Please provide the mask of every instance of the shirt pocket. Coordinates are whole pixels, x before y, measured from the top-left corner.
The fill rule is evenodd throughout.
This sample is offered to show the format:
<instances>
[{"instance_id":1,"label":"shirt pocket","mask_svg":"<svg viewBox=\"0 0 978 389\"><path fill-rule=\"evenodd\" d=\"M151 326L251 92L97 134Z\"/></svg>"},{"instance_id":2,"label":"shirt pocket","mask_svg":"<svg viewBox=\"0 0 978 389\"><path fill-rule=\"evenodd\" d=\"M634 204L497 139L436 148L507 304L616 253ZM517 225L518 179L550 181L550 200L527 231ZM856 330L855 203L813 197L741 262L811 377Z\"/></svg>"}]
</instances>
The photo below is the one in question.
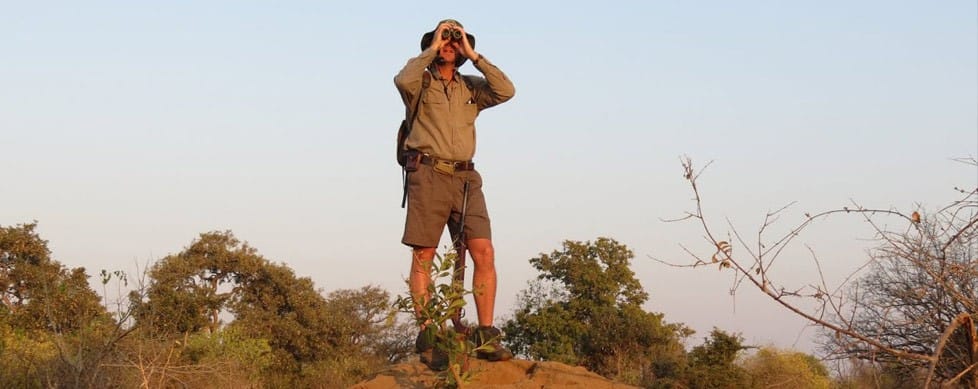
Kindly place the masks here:
<instances>
[{"instance_id":1,"label":"shirt pocket","mask_svg":"<svg viewBox=\"0 0 978 389\"><path fill-rule=\"evenodd\" d=\"M471 103L471 104L467 103L462 105L462 111L463 121L468 125L474 125L476 119L479 113L479 110L477 104Z\"/></svg>"},{"instance_id":2,"label":"shirt pocket","mask_svg":"<svg viewBox=\"0 0 978 389\"><path fill-rule=\"evenodd\" d=\"M422 97L423 103L421 109L425 114L426 117L436 120L445 120L443 119L437 119L448 117L448 100L442 93L427 93Z\"/></svg>"},{"instance_id":3,"label":"shirt pocket","mask_svg":"<svg viewBox=\"0 0 978 389\"><path fill-rule=\"evenodd\" d=\"M433 91L427 91L431 93L425 93L422 99L424 104L447 104L448 102L447 97L442 93L437 93Z\"/></svg>"}]
</instances>

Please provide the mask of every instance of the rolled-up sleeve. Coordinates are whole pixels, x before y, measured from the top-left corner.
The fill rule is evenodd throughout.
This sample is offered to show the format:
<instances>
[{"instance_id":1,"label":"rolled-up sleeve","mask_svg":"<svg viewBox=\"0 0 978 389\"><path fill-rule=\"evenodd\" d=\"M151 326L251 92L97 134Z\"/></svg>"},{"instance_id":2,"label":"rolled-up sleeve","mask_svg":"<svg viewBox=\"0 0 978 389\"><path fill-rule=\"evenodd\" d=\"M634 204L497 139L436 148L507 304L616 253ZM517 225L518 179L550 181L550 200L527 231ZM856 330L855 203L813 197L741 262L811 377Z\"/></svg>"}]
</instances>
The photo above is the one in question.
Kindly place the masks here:
<instances>
[{"instance_id":1,"label":"rolled-up sleeve","mask_svg":"<svg viewBox=\"0 0 978 389\"><path fill-rule=\"evenodd\" d=\"M410 107L414 105L415 100L419 95L421 88L423 75L426 68L430 65L437 55L437 51L430 48L425 50L419 55L408 60L406 64L394 78L395 85L406 107Z\"/></svg>"},{"instance_id":2,"label":"rolled-up sleeve","mask_svg":"<svg viewBox=\"0 0 978 389\"><path fill-rule=\"evenodd\" d=\"M508 77L496 66L483 56L480 55L479 60L474 62L474 66L482 73L486 81L485 85L480 85L474 86L473 97L478 105L479 109L485 109L500 104L509 100L515 95L515 87Z\"/></svg>"}]
</instances>

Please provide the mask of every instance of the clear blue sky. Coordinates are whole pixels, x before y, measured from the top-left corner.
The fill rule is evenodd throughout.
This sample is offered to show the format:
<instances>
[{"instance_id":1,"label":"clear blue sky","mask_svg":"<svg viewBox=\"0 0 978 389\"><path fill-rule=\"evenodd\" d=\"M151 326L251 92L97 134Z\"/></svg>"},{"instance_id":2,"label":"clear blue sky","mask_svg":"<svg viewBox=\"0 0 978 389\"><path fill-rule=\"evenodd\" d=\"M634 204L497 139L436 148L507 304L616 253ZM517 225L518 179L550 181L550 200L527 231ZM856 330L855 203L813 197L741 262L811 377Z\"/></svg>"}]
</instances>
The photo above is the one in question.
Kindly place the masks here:
<instances>
[{"instance_id":1,"label":"clear blue sky","mask_svg":"<svg viewBox=\"0 0 978 389\"><path fill-rule=\"evenodd\" d=\"M68 266L135 271L135 265L179 251L201 232L230 229L272 260L285 263L326 291L375 284L401 294L410 259L401 244L400 173L392 157L394 133L404 112L391 78L418 49L420 36L442 18L458 18L478 38L476 49L503 69L517 86L515 99L480 115L477 156L493 221L500 284L497 317L509 314L517 294L535 274L526 260L559 247L563 239L615 238L635 250L634 270L651 295L649 307L706 335L712 326L743 333L749 342L808 348L811 331L801 332L804 324L748 289L729 297L730 273L667 268L647 257L686 261L679 244L709 253L696 227L660 222L679 215L691 205L678 156L715 162L700 180L709 211L722 234L734 227L753 236L765 212L797 200L781 226L786 230L806 212L840 207L854 200L868 207L935 208L955 198L953 186L974 187L977 170L949 159L978 155L978 5L972 0L941 1L746 1L538 2L446 3L436 12L409 2L311 2L187 1L155 2L0 2L0 226L37 220L57 259ZM867 230L856 220L826 223L802 238L816 250L831 274L863 261ZM801 250L784 258L781 278L802 284L813 282L809 256Z\"/></svg>"}]
</instances>

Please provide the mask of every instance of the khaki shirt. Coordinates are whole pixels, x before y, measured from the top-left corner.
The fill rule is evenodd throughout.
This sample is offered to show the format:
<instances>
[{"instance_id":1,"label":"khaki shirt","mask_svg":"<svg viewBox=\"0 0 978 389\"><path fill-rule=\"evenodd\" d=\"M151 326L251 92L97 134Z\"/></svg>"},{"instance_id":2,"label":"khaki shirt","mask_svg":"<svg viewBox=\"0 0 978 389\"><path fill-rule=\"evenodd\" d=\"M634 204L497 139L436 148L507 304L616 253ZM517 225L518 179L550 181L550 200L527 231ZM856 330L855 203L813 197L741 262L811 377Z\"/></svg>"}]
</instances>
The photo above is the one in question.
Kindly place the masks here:
<instances>
[{"instance_id":1,"label":"khaki shirt","mask_svg":"<svg viewBox=\"0 0 978 389\"><path fill-rule=\"evenodd\" d=\"M481 110L500 104L512 98L515 93L514 85L501 70L481 56L473 64L485 77L462 75L456 71L451 80L443 80L438 72L434 72L428 89L423 93L423 99L409 135L405 142L407 148L416 150L442 159L465 161L473 159L476 147L475 120ZM406 108L406 117L410 117L423 84L423 74L437 56L437 51L430 48L425 50L418 56L410 59L401 71L395 76L394 81ZM471 86L471 91L465 86L462 76Z\"/></svg>"}]
</instances>

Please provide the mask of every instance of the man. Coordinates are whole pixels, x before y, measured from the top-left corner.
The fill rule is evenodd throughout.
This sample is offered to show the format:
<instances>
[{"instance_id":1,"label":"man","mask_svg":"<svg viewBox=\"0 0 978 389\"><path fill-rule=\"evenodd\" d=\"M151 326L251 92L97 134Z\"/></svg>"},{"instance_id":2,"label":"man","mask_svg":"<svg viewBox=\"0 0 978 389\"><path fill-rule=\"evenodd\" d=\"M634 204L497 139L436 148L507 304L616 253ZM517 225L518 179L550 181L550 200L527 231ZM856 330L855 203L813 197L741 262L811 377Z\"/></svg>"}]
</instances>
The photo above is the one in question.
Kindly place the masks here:
<instances>
[{"instance_id":1,"label":"man","mask_svg":"<svg viewBox=\"0 0 978 389\"><path fill-rule=\"evenodd\" d=\"M446 224L454 240L464 230L465 242L474 264L472 285L479 326L473 333L473 340L480 344L485 340L498 339L500 332L493 324L494 307L497 283L489 217L482 189L482 179L472 163L476 145L474 122L480 111L511 99L515 92L512 82L494 65L474 50L474 36L465 32L462 24L454 20L442 20L433 31L422 35L420 55L410 59L393 80L407 109L411 129L405 141L408 172L406 186L408 207L402 243L412 248L412 261L408 284L415 302L424 303L429 297L428 288L432 281L429 270ZM477 352L477 357L493 361L503 361L512 358L512 353L501 346L496 340L486 351ZM433 352L433 329L423 324L416 343L417 352L423 355ZM484 77L459 74L458 68L469 59ZM465 206L464 223L461 222L464 202Z\"/></svg>"}]
</instances>

